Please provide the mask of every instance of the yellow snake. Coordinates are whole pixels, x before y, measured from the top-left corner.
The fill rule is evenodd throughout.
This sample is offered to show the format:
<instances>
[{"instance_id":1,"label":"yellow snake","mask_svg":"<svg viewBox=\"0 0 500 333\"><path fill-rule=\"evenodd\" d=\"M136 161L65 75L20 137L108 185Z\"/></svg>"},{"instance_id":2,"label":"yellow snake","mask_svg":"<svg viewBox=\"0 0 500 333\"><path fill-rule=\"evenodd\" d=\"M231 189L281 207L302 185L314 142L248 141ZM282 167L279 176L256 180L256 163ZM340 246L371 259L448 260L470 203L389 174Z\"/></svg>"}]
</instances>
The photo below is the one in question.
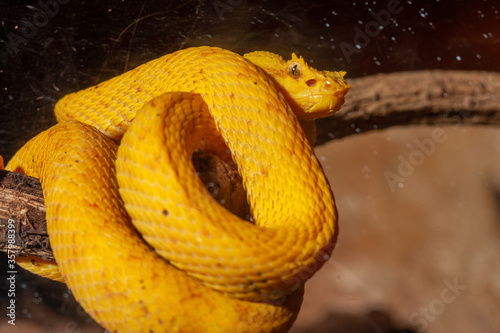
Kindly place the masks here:
<instances>
[{"instance_id":1,"label":"yellow snake","mask_svg":"<svg viewBox=\"0 0 500 333\"><path fill-rule=\"evenodd\" d=\"M55 108L58 124L30 140L9 162L6 168L40 178L44 191L47 225L56 264L34 258L21 259L19 264L37 273L66 283L85 310L107 330L117 332L286 332L295 320L302 301L303 283L317 271L330 255L336 235L336 211L332 192L301 123L314 134L313 119L331 115L339 109L350 86L343 80L344 72L317 71L295 55L288 61L268 52L254 52L242 56L216 47L197 47L178 51L147 63L122 75L60 99ZM253 219L252 224L232 214L211 197L196 172L190 157L201 150L235 161L242 176Z\"/></svg>"}]
</instances>

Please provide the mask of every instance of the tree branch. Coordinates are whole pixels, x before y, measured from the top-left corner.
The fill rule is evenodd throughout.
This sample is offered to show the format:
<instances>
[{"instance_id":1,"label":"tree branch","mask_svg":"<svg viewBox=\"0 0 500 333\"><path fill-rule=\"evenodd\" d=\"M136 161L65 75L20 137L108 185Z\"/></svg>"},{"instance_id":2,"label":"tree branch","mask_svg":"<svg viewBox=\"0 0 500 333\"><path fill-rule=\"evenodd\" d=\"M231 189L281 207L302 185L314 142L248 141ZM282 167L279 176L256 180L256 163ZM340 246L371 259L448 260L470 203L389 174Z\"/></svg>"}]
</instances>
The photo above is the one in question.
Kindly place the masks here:
<instances>
[{"instance_id":1,"label":"tree branch","mask_svg":"<svg viewBox=\"0 0 500 333\"><path fill-rule=\"evenodd\" d=\"M500 125L500 73L473 71L434 71L404 72L377 75L349 80L352 88L342 109L335 117L317 120L317 145L351 135L396 126L423 125ZM0 170L0 251L7 251L7 221L12 218L16 223L16 250L19 255L34 255L46 259L53 260L46 228L43 194L40 184L36 179L19 174ZM237 204L245 195L238 175L234 174L234 166L223 165L209 157L194 162L203 180L213 195L235 206L229 208L241 215L249 209Z\"/></svg>"},{"instance_id":2,"label":"tree branch","mask_svg":"<svg viewBox=\"0 0 500 333\"><path fill-rule=\"evenodd\" d=\"M7 252L8 247L7 226L9 220L13 220L16 225L16 235L14 247L10 249L20 255L32 255L49 260L54 260L50 245L46 226L44 201L42 188L40 182L35 178L27 176L17 172L9 172L4 170L0 170L0 251Z\"/></svg>"},{"instance_id":3,"label":"tree branch","mask_svg":"<svg viewBox=\"0 0 500 333\"><path fill-rule=\"evenodd\" d=\"M350 135L397 126L422 125L454 125L458 124L471 125L500 125L500 73L479 71L454 71L433 70L429 71L403 72L383 74L348 80L352 87L346 98L346 103L336 115L329 118L317 120L317 137L316 144L321 145L333 139L339 139Z\"/></svg>"}]
</instances>

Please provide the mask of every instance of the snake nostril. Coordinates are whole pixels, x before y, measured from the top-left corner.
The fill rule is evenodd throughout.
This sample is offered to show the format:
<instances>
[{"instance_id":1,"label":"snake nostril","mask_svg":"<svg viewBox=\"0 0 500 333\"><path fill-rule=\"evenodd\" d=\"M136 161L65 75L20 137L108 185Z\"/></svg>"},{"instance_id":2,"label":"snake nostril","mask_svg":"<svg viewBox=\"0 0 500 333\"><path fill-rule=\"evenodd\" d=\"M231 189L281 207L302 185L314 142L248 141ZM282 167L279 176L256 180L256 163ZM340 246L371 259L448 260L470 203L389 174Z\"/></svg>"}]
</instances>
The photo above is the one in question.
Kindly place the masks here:
<instances>
[{"instance_id":1,"label":"snake nostril","mask_svg":"<svg viewBox=\"0 0 500 333\"><path fill-rule=\"evenodd\" d=\"M307 86L312 87L314 87L316 85L316 81L315 79L311 79L307 81L306 82Z\"/></svg>"}]
</instances>

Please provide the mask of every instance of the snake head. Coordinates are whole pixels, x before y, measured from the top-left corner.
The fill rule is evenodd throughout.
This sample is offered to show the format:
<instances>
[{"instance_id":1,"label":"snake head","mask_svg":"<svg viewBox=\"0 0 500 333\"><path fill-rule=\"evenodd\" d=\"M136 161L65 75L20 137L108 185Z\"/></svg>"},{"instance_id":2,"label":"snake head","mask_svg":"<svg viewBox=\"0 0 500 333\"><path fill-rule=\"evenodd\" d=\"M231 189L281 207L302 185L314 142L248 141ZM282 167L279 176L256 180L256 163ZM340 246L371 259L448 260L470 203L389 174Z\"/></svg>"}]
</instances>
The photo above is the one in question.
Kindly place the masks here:
<instances>
[{"instance_id":1,"label":"snake head","mask_svg":"<svg viewBox=\"0 0 500 333\"><path fill-rule=\"evenodd\" d=\"M344 102L344 97L351 87L344 79L346 72L342 71L337 72L329 71L319 71L309 66L302 57L297 57L295 53L292 54L291 60L286 61L281 57L272 53L260 51L249 53L243 56L264 70L268 75L272 77L294 111L297 116L301 119L314 119L322 117L328 117L338 111Z\"/></svg>"}]
</instances>

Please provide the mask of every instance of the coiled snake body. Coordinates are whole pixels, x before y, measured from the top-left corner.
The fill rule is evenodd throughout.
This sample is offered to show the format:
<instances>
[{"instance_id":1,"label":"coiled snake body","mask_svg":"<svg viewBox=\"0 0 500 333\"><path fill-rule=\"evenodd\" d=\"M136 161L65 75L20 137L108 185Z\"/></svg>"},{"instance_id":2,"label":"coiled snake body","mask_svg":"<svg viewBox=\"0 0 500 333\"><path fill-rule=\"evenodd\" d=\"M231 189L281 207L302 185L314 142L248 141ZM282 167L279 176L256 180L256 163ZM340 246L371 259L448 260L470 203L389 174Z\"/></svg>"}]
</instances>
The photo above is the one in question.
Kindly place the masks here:
<instances>
[{"instance_id":1,"label":"coiled snake body","mask_svg":"<svg viewBox=\"0 0 500 333\"><path fill-rule=\"evenodd\" d=\"M295 55L286 63L281 57L265 52L255 52L242 56L215 47L198 47L179 51L152 61L122 75L85 90L66 96L55 105L58 124L30 140L10 161L6 168L40 178L44 191L50 240L57 264L29 258L18 264L39 274L64 281L87 312L109 331L121 332L284 332L290 327L300 308L304 282L329 258L336 235L336 212L332 192L300 123L311 125L312 119L332 114L340 108L349 86L343 79L344 72L318 72ZM208 194L191 161L192 154L201 150L236 162L246 191L254 223L250 223L230 213Z\"/></svg>"}]
</instances>

